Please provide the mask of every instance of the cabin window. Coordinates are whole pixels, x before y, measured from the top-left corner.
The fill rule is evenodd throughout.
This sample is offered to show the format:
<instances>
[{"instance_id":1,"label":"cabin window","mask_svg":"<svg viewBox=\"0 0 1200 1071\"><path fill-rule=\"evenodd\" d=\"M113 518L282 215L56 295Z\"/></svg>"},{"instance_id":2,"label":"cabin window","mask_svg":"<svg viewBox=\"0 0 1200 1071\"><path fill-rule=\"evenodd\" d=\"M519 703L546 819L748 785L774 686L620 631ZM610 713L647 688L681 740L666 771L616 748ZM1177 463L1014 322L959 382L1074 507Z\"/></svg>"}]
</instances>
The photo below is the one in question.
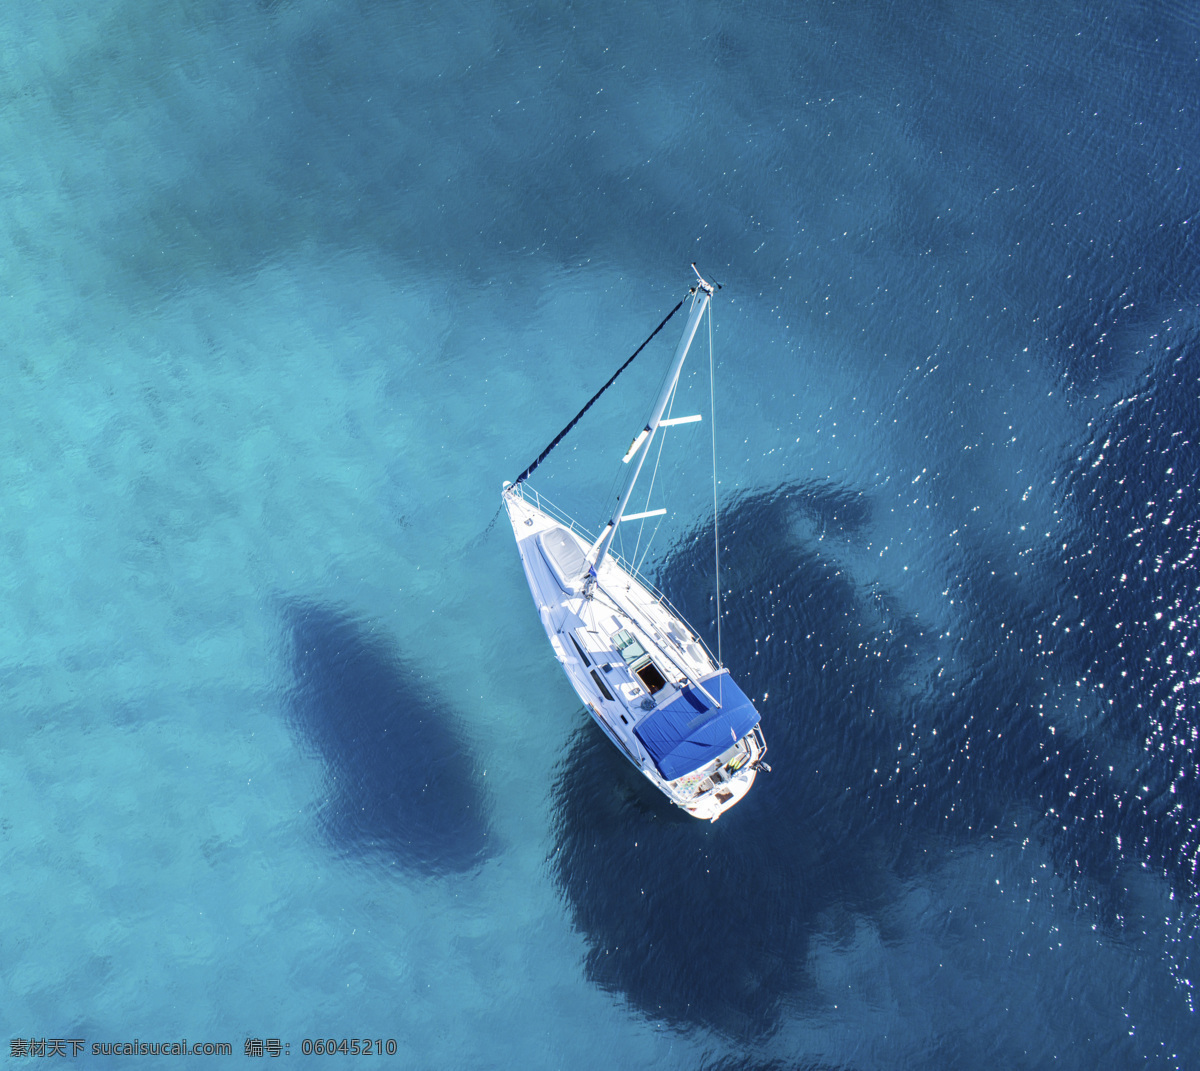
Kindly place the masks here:
<instances>
[{"instance_id":1,"label":"cabin window","mask_svg":"<svg viewBox=\"0 0 1200 1071\"><path fill-rule=\"evenodd\" d=\"M568 632L568 636L584 664L585 665L590 665L590 661L587 655L575 637Z\"/></svg>"},{"instance_id":2,"label":"cabin window","mask_svg":"<svg viewBox=\"0 0 1200 1071\"><path fill-rule=\"evenodd\" d=\"M604 682L595 669L589 673L599 689L602 696L609 701L613 701L614 698Z\"/></svg>"}]
</instances>

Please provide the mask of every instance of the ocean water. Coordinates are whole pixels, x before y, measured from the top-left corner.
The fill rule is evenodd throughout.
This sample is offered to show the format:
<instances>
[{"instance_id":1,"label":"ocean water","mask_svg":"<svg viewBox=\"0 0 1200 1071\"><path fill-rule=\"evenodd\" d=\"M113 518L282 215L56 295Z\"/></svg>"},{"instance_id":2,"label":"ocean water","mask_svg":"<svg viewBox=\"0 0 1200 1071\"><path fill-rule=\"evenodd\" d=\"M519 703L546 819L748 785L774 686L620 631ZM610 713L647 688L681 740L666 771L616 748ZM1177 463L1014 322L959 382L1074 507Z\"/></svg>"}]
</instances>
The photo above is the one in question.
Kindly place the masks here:
<instances>
[{"instance_id":1,"label":"ocean water","mask_svg":"<svg viewBox=\"0 0 1200 1071\"><path fill-rule=\"evenodd\" d=\"M126 1041L230 1042L231 1057L138 1057L142 1068L243 1064L246 1039L279 1039L284 1061L339 1066L351 1058L303 1056L304 1039L395 1039L395 1053L355 1058L356 1065L401 1068L1073 1069L1200 1066L1200 661L1200 245L1200 7L1183 0L600 4L291 0L81 4L8 0L0 16L0 356L3 360L0 822L0 1040L84 1039L78 1066L123 1066L90 1045ZM693 260L724 286L714 304L725 662L760 706L774 771L715 826L678 815L602 740L549 654L505 522L492 525L500 493L685 292ZM597 525L673 343L677 319L540 468L534 485L587 524ZM644 566L710 640L715 639L708 425L680 430L659 474L672 506ZM705 360L687 375L688 404L708 404Z\"/></svg>"}]
</instances>

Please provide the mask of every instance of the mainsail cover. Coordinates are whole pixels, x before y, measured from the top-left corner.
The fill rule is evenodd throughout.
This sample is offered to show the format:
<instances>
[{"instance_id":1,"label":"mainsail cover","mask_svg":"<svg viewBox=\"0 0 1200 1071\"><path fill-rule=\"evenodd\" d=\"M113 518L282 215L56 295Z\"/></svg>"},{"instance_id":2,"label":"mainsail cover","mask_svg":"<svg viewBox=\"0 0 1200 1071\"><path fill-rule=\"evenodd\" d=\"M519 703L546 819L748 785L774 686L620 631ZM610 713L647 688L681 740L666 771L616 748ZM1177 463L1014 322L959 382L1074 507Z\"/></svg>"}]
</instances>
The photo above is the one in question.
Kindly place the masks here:
<instances>
[{"instance_id":1,"label":"mainsail cover","mask_svg":"<svg viewBox=\"0 0 1200 1071\"><path fill-rule=\"evenodd\" d=\"M722 706L714 707L702 693L686 686L672 702L660 707L635 728L635 733L665 779L672 781L702 767L732 746L757 724L760 718L751 701L730 677L727 671L723 671L700 683Z\"/></svg>"}]
</instances>

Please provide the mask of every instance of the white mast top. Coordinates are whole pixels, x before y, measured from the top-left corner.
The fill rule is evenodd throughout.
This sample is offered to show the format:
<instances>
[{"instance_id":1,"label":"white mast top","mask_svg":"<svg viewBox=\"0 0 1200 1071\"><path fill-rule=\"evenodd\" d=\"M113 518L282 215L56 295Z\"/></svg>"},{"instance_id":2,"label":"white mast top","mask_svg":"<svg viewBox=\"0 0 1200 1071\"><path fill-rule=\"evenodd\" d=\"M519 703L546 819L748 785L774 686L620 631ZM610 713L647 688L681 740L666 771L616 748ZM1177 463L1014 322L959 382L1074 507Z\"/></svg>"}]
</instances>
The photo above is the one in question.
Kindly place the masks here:
<instances>
[{"instance_id":1,"label":"white mast top","mask_svg":"<svg viewBox=\"0 0 1200 1071\"><path fill-rule=\"evenodd\" d=\"M698 282L693 291L693 301L687 322L677 347L667 379L645 427L636 439L625 459L629 461L636 455L636 461L621 493L615 512L588 553L587 560L593 570L599 566L608 552L617 527L621 521L632 492L679 377L702 316L713 294L713 287L697 273Z\"/></svg>"}]
</instances>

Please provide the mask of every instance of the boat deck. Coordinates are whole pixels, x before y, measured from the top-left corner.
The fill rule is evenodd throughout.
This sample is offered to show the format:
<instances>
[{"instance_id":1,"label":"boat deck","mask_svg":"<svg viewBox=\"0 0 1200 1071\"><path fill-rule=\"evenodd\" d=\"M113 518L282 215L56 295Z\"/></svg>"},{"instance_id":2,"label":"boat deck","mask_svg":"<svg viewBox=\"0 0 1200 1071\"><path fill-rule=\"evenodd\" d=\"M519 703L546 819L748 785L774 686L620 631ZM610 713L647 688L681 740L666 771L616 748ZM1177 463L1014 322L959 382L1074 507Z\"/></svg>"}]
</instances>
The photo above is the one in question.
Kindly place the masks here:
<instances>
[{"instance_id":1,"label":"boat deck","mask_svg":"<svg viewBox=\"0 0 1200 1071\"><path fill-rule=\"evenodd\" d=\"M700 817L714 818L743 795L754 779L753 763L765 749L757 732L739 745L736 735L718 761L667 779L635 730L658 712L682 698L721 707L711 692L728 679L697 637L664 600L610 556L602 562L590 587L586 582L587 537L522 495L509 492L504 497L533 598L555 654L598 724L644 774L675 802ZM720 799L711 790L722 780ZM735 770L722 769L727 761L736 764ZM746 699L730 682L729 687Z\"/></svg>"}]
</instances>

